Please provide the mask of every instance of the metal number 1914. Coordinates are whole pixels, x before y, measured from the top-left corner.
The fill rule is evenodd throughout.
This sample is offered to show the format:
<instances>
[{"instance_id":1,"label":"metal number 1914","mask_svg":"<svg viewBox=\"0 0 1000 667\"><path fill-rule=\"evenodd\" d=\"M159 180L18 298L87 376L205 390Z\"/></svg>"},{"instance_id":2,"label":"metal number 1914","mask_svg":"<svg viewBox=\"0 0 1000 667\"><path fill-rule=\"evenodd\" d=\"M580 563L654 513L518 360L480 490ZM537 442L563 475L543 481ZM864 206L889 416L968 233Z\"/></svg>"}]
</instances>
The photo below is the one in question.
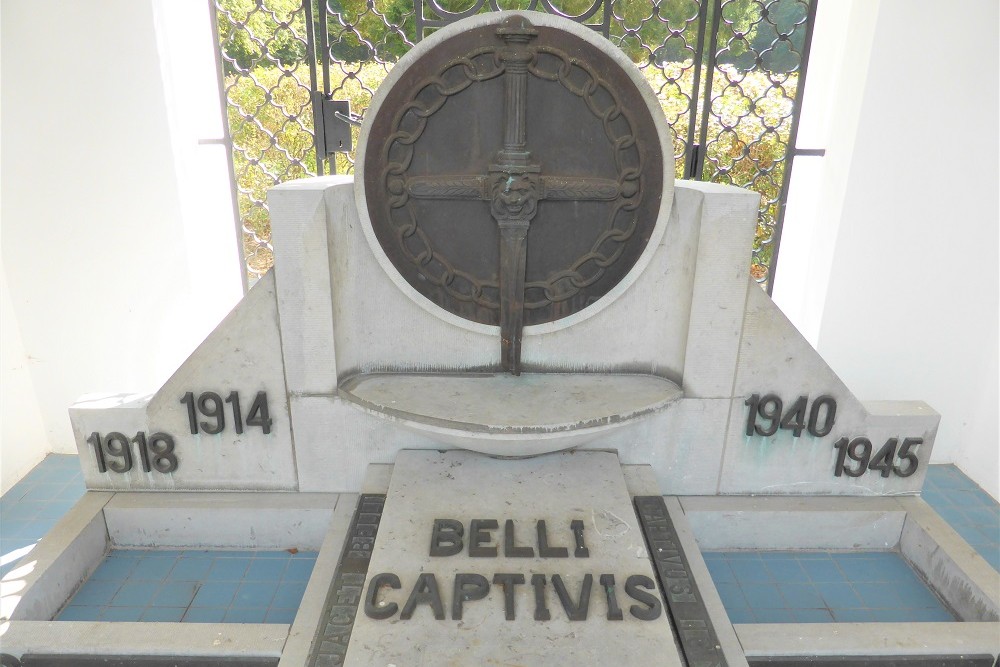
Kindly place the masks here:
<instances>
[{"instance_id":1,"label":"metal number 1914","mask_svg":"<svg viewBox=\"0 0 1000 667\"><path fill-rule=\"evenodd\" d=\"M226 412L224 403L230 403L234 430L238 434L242 434L245 426L259 426L265 435L271 432L272 420L269 415L266 391L258 391L244 419L239 393L234 390L223 400L220 394L211 391L203 392L196 398L194 393L189 391L185 393L180 402L186 405L190 431L193 435L199 433L199 428L208 434L214 435L222 432L226 426ZM212 421L199 421L198 413Z\"/></svg>"}]
</instances>

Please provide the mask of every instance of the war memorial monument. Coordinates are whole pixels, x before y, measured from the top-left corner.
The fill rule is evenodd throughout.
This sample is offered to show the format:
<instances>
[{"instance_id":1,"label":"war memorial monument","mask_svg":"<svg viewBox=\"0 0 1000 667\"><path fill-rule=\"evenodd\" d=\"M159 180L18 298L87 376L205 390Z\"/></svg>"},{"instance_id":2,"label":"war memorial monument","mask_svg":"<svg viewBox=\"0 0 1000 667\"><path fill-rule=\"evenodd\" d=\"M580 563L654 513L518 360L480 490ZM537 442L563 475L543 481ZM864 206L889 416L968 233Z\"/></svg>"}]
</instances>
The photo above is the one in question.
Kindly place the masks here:
<instances>
[{"instance_id":1,"label":"war memorial monument","mask_svg":"<svg viewBox=\"0 0 1000 667\"><path fill-rule=\"evenodd\" d=\"M748 275L759 195L736 187L675 180L671 135L650 87L623 53L590 29L551 15L505 11L468 18L425 39L393 68L364 119L355 177L331 176L289 182L269 192L276 265L155 394L85 396L69 409L89 492L37 548L3 640L4 665L278 665L285 667L448 665L993 665L1000 650L1000 576L919 498L940 416L922 401L859 401ZM291 623L138 623L58 620L69 599L113 550L196 549L319 552ZM956 619L922 623L742 623L730 619L705 560L711 551L896 552Z\"/></svg>"}]
</instances>

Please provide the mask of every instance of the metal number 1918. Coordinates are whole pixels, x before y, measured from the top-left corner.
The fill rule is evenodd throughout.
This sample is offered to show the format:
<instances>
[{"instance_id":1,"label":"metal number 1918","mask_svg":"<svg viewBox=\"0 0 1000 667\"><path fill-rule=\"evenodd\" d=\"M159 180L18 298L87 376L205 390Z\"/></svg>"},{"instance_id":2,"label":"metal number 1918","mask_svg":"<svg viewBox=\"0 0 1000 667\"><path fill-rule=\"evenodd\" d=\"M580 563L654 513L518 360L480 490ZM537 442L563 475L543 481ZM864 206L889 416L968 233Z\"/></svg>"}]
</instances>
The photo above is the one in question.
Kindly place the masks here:
<instances>
[{"instance_id":1,"label":"metal number 1918","mask_svg":"<svg viewBox=\"0 0 1000 667\"><path fill-rule=\"evenodd\" d=\"M105 473L109 470L116 473L126 473L134 468L134 460L131 450L131 445L135 445L135 449L143 470L148 473L154 470L164 474L174 472L178 466L174 439L168 434L160 432L147 436L142 430L131 438L119 432L110 432L102 437L100 433L94 432L87 438L87 442L93 447L100 473Z\"/></svg>"}]
</instances>

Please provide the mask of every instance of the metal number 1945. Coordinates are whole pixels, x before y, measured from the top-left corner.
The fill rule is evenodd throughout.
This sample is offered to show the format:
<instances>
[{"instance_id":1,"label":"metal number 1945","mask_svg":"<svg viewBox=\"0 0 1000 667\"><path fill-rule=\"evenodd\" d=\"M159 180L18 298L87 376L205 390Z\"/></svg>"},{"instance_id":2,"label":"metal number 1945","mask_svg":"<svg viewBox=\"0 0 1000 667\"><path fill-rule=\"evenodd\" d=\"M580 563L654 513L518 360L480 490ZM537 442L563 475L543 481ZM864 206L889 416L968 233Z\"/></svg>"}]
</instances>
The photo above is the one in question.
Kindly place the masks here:
<instances>
[{"instance_id":1,"label":"metal number 1945","mask_svg":"<svg viewBox=\"0 0 1000 667\"><path fill-rule=\"evenodd\" d=\"M917 455L910 450L923 443L923 438L905 438L900 446L897 437L889 438L879 450L873 453L873 446L870 440L864 437L849 438L843 436L834 445L838 452L834 475L839 477L845 474L850 477L860 477L870 470L877 471L886 479L891 473L901 477L908 477L918 470L919 462ZM856 463L856 468L846 464L848 459ZM898 456L899 463L906 463L902 465L894 463Z\"/></svg>"}]
</instances>

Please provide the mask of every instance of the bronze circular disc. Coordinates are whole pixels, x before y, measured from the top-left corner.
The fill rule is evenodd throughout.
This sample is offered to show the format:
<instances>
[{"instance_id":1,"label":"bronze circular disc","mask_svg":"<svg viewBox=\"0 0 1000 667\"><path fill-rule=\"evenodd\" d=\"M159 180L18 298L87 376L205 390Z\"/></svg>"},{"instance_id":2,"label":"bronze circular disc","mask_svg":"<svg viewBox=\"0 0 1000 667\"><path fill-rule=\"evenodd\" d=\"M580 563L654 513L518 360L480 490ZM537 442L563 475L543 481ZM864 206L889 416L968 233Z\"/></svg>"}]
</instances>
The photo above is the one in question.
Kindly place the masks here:
<instances>
[{"instance_id":1,"label":"bronze circular disc","mask_svg":"<svg viewBox=\"0 0 1000 667\"><path fill-rule=\"evenodd\" d=\"M395 66L403 70L364 119L360 181L374 234L390 263L416 292L451 313L480 324L497 325L500 319L501 225L525 229L523 312L526 326L556 321L587 308L618 285L642 256L656 227L665 192L669 199L672 172L665 191L663 140L651 113L648 90L644 93L622 63L594 43L602 38L584 38L578 24L526 11L474 17L458 23L428 48L413 50Z\"/></svg>"}]
</instances>

